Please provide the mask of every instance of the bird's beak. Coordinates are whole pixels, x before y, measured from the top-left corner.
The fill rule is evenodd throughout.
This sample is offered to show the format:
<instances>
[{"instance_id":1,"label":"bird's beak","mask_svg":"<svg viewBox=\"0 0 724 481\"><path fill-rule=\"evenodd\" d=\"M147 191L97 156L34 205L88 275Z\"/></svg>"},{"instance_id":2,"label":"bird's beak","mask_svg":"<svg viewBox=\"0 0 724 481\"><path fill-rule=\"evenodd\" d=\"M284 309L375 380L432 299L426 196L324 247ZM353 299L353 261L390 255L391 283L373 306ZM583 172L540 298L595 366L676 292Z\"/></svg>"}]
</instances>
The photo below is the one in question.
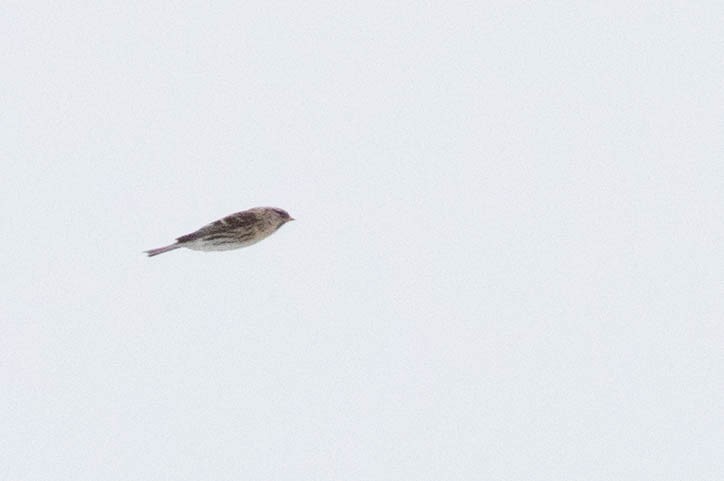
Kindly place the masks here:
<instances>
[{"instance_id":1,"label":"bird's beak","mask_svg":"<svg viewBox=\"0 0 724 481\"><path fill-rule=\"evenodd\" d=\"M287 220L289 221L293 221L297 219L291 217Z\"/></svg>"}]
</instances>

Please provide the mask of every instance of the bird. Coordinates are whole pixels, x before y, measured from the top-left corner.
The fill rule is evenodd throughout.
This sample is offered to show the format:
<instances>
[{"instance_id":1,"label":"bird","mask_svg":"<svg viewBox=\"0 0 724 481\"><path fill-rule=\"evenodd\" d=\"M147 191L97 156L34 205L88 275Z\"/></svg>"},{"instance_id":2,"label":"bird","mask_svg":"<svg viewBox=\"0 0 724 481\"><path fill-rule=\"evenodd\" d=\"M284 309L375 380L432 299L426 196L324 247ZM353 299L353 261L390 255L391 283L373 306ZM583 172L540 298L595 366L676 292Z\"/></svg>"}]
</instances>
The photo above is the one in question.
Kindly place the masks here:
<instances>
[{"instance_id":1,"label":"bird","mask_svg":"<svg viewBox=\"0 0 724 481\"><path fill-rule=\"evenodd\" d=\"M150 257L183 247L200 251L220 251L236 249L249 246L266 238L275 232L285 223L295 220L285 210L274 207L256 207L247 210L231 214L206 225L191 233L178 237L175 243L162 247L149 250L144 252Z\"/></svg>"}]
</instances>

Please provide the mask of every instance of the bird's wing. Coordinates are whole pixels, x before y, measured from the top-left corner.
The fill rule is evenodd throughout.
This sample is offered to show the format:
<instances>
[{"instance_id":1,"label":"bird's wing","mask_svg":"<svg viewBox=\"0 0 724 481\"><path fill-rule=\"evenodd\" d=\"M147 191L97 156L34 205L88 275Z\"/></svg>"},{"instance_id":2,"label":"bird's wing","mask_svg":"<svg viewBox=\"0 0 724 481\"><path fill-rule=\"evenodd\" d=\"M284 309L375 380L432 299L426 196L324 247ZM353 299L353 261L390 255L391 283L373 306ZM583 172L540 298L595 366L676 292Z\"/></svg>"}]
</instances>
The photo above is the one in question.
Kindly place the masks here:
<instances>
[{"instance_id":1,"label":"bird's wing","mask_svg":"<svg viewBox=\"0 0 724 481\"><path fill-rule=\"evenodd\" d=\"M250 228L254 225L257 220L256 214L252 212L244 211L229 215L223 218L206 225L195 231L177 238L177 242L187 242L196 240L214 234L226 232L231 229Z\"/></svg>"}]
</instances>

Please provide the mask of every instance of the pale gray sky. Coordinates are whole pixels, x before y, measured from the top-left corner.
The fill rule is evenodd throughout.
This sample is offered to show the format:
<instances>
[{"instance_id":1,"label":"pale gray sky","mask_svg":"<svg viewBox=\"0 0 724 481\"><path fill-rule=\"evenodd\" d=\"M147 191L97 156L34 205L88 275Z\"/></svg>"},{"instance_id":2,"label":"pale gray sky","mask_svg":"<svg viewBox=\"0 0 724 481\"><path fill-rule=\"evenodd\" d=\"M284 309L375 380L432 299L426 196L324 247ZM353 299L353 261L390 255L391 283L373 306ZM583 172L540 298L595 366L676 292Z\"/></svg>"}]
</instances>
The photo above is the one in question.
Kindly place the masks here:
<instances>
[{"instance_id":1,"label":"pale gray sky","mask_svg":"<svg viewBox=\"0 0 724 481\"><path fill-rule=\"evenodd\" d=\"M367 2L154 2L5 2L0 17L3 74L1 98L2 304L0 312L0 480L401 480L723 480L724 380L723 67L722 2L618 2L587 6L582 2ZM218 253L176 251L150 260L140 253L229 213L259 205L280 206L299 220L249 249Z\"/></svg>"}]
</instances>

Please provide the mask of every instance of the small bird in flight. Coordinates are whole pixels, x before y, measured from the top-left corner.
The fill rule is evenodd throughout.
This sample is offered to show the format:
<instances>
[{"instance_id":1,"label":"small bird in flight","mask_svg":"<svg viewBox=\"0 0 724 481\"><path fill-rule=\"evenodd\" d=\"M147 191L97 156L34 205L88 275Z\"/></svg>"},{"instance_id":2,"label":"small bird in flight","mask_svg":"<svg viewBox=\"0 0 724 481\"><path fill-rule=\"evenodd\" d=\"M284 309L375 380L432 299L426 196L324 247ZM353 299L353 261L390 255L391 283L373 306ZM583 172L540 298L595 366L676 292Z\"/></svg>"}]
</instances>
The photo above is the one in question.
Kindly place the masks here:
<instances>
[{"instance_id":1,"label":"small bird in flight","mask_svg":"<svg viewBox=\"0 0 724 481\"><path fill-rule=\"evenodd\" d=\"M144 252L150 257L182 247L202 251L217 251L237 249L257 243L277 231L281 226L290 221L294 220L287 212L281 209L272 207L257 207L232 214L209 224L191 233L177 238L176 243Z\"/></svg>"}]
</instances>

